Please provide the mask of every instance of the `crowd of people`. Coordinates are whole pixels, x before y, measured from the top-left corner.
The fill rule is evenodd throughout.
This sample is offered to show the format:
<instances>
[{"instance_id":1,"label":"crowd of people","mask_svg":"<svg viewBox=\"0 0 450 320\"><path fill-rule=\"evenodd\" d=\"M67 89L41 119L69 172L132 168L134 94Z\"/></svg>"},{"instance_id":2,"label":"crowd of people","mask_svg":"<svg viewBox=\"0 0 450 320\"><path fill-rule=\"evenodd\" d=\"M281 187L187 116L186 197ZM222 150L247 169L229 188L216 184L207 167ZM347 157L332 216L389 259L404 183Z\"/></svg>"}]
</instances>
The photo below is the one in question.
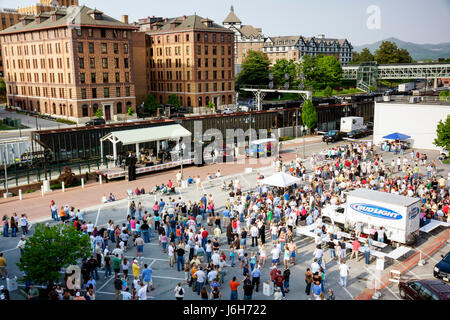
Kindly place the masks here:
<instances>
[{"instance_id":1,"label":"crowd of people","mask_svg":"<svg viewBox=\"0 0 450 320\"><path fill-rule=\"evenodd\" d=\"M376 153L373 146L363 142L356 142L346 145L334 146L309 157L311 170L307 170L304 161L297 159L286 163L279 157L274 160L273 166L276 170L288 173L301 179L302 183L285 189L268 187L259 183L264 177L259 174L256 189L244 191L238 178L227 183L224 179L223 191L228 193L224 208L218 212L213 194L204 194L196 201L184 201L181 197L171 196L155 201L152 208L146 208L139 202L131 201L127 222L118 225L111 220L106 225L97 227L90 221L85 221L82 212L69 206L61 207L59 217L55 202L50 205L52 217L55 221L71 218L75 227L90 236L93 255L82 262L83 289L76 291L66 290L55 285L50 296L56 299L94 300L99 267L104 269L104 278L114 277L115 298L124 300L137 299L145 301L147 292L153 289L152 268L142 262L143 248L146 243L157 240L163 253L168 255L168 266L184 274L185 283L179 282L173 291L176 299L183 299L189 287L202 299L239 299L240 286L243 300L251 300L255 292L260 292L262 287L270 293L274 290L274 299L286 299L290 291L290 277L298 256L312 254L311 264L305 271L305 294L316 300L335 300L334 291L326 286L327 264L334 259L339 267L340 285L345 288L351 271L345 261L354 258L358 261L360 243L357 237L361 235L362 225L349 226L351 230L351 250L347 249L346 241L337 237L337 228L323 223L321 218L322 210L327 206L345 202L345 190L365 188L420 198L422 202L420 218L422 226L434 219L447 221L449 208L449 193L446 180L438 174L435 161L428 162L426 155L413 152L404 153L387 164L381 154ZM322 241L323 237L317 238L313 253L298 248L294 238L295 228L316 223L315 235L328 235L328 241ZM389 238L381 226L372 228L363 245L366 265L370 263L370 251L373 241L389 242ZM7 215L3 219L4 226L22 224L22 219L14 215L9 223ZM262 283L260 279L264 268L270 268L270 281ZM229 286L231 293L229 297L222 297L223 286ZM231 270L239 270L243 277L230 276ZM197 188L201 191L200 179L196 182L192 177L190 183L197 183ZM127 258L125 252L133 251L134 258ZM163 188L174 188L170 180ZM137 188L136 195L146 192ZM420 174L422 166L428 174ZM8 228L3 227L5 237L8 233ZM180 186L180 177L176 175L176 181ZM329 255L324 254L328 248ZM220 172L214 177L220 177Z\"/></svg>"}]
</instances>

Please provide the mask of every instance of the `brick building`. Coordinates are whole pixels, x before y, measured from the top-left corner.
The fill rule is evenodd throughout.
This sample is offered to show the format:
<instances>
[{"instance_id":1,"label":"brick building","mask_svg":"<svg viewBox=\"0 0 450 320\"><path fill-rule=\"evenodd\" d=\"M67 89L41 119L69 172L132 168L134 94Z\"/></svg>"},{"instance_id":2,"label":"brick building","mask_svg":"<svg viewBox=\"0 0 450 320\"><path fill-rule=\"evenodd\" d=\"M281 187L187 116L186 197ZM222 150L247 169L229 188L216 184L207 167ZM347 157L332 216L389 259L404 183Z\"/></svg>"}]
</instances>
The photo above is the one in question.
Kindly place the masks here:
<instances>
[{"instance_id":1,"label":"brick building","mask_svg":"<svg viewBox=\"0 0 450 320\"><path fill-rule=\"evenodd\" d=\"M301 36L291 36L271 37L267 38L264 45L263 52L267 54L272 65L275 64L278 59L284 58L298 61L306 54L313 56L320 55L333 56L344 65L348 65L353 58L352 45L345 39L335 39L327 38L323 35L309 38Z\"/></svg>"},{"instance_id":2,"label":"brick building","mask_svg":"<svg viewBox=\"0 0 450 320\"><path fill-rule=\"evenodd\" d=\"M245 58L247 51L251 50L258 51L262 51L264 46L265 38L262 32L262 28L256 28L250 25L243 25L241 21L234 12L234 7L231 5L230 12L223 22L223 26L231 30L235 33L235 46L234 50L235 58L236 74L240 73L240 67L242 62Z\"/></svg>"},{"instance_id":3,"label":"brick building","mask_svg":"<svg viewBox=\"0 0 450 320\"><path fill-rule=\"evenodd\" d=\"M182 105L190 107L205 107L210 101L216 106L233 105L235 100L234 85L235 80L234 63L234 33L208 19L195 15L167 19L155 18L140 19L137 24L141 30L146 32L148 92L154 95L159 103L165 104L171 94L176 94Z\"/></svg>"},{"instance_id":4,"label":"brick building","mask_svg":"<svg viewBox=\"0 0 450 320\"><path fill-rule=\"evenodd\" d=\"M42 12L36 16L24 16L19 23L0 32L0 38L4 63L8 105L81 122L91 118L100 107L106 120L123 118L130 106L135 109L136 103L133 68L134 60L132 41L132 34L137 28L114 19L97 10L91 9L85 6L72 6L66 9L59 9L49 12Z\"/></svg>"},{"instance_id":5,"label":"brick building","mask_svg":"<svg viewBox=\"0 0 450 320\"><path fill-rule=\"evenodd\" d=\"M10 27L11 26L16 24L19 23L19 19L23 16L16 11L18 10L10 9L0 9L0 30L3 30ZM2 56L1 47L1 43L0 46L0 78L4 78L4 70Z\"/></svg>"}]
</instances>

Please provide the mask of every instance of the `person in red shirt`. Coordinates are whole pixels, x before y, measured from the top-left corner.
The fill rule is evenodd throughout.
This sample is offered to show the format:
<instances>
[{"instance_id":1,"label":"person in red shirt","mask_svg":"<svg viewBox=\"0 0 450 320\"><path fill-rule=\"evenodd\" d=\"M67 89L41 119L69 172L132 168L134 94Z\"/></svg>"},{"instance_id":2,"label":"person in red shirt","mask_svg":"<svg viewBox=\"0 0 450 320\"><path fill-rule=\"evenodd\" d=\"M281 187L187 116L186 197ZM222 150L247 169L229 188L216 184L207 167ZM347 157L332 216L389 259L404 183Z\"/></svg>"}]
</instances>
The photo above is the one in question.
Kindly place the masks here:
<instances>
[{"instance_id":1,"label":"person in red shirt","mask_svg":"<svg viewBox=\"0 0 450 320\"><path fill-rule=\"evenodd\" d=\"M238 287L240 284L240 282L237 282L237 278L235 277L233 277L229 284L230 285L231 293L230 300L238 300L238 290L237 292Z\"/></svg>"},{"instance_id":2,"label":"person in red shirt","mask_svg":"<svg viewBox=\"0 0 450 320\"><path fill-rule=\"evenodd\" d=\"M168 188L171 189L172 189L173 184L171 180L169 178L168 184Z\"/></svg>"},{"instance_id":3,"label":"person in red shirt","mask_svg":"<svg viewBox=\"0 0 450 320\"><path fill-rule=\"evenodd\" d=\"M283 296L284 299L285 297L285 292L283 284L284 278L283 274L282 276L280 269L279 271L278 269L275 278L275 285L280 288Z\"/></svg>"},{"instance_id":4,"label":"person in red shirt","mask_svg":"<svg viewBox=\"0 0 450 320\"><path fill-rule=\"evenodd\" d=\"M353 255L356 255L356 261L359 261L359 255L358 257L359 252L360 244L358 240L356 238L352 243L352 252L350 257L350 261L353 257Z\"/></svg>"},{"instance_id":5,"label":"person in red shirt","mask_svg":"<svg viewBox=\"0 0 450 320\"><path fill-rule=\"evenodd\" d=\"M272 269L270 273L271 280L275 285L276 281L276 278L279 271L280 270L277 270L275 266L273 267L272 268Z\"/></svg>"}]
</instances>

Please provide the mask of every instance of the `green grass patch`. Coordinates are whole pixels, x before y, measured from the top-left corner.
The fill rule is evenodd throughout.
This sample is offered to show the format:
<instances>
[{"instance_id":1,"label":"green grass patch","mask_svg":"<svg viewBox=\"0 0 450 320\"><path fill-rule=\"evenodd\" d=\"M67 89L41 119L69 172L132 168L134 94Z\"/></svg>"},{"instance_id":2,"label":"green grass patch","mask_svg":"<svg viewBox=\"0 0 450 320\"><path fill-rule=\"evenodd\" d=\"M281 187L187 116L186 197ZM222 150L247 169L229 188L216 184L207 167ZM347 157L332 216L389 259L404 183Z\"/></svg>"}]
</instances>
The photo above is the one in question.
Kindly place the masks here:
<instances>
[{"instance_id":1,"label":"green grass patch","mask_svg":"<svg viewBox=\"0 0 450 320\"><path fill-rule=\"evenodd\" d=\"M444 164L450 164L450 159L445 159L441 162Z\"/></svg>"},{"instance_id":2,"label":"green grass patch","mask_svg":"<svg viewBox=\"0 0 450 320\"><path fill-rule=\"evenodd\" d=\"M345 95L361 93L365 92L364 91L357 88L349 88L347 89L342 89L341 91L333 90L332 95L332 96ZM323 92L326 90L318 90L313 92L313 97L326 97L325 93Z\"/></svg>"},{"instance_id":3,"label":"green grass patch","mask_svg":"<svg viewBox=\"0 0 450 320\"><path fill-rule=\"evenodd\" d=\"M51 191L52 190L57 190L62 189L62 184L60 183L56 183L50 186ZM65 186L65 188L70 188L74 187L81 186L81 181L78 181L77 183L69 187Z\"/></svg>"},{"instance_id":4,"label":"green grass patch","mask_svg":"<svg viewBox=\"0 0 450 320\"><path fill-rule=\"evenodd\" d=\"M77 123L75 122L70 120L58 118L56 121L56 122L63 123L71 125L75 125Z\"/></svg>"}]
</instances>

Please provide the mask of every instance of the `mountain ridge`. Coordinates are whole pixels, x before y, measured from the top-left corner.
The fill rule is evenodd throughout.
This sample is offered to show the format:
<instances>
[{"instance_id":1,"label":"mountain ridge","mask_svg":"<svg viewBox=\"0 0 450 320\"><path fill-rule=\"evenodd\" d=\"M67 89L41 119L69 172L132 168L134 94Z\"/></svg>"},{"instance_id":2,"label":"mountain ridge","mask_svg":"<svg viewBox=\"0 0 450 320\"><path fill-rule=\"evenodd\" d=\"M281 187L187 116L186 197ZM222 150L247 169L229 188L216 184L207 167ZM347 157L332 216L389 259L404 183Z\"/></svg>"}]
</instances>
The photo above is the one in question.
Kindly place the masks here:
<instances>
[{"instance_id":1,"label":"mountain ridge","mask_svg":"<svg viewBox=\"0 0 450 320\"><path fill-rule=\"evenodd\" d=\"M416 43L403 41L394 37L389 38L375 42L371 44L366 44L358 46L354 46L354 51L361 52L362 49L366 48L370 50L372 54L377 50L383 41L390 41L395 43L399 48L408 50L413 60L419 60L445 58L450 58L450 42L446 43L432 44L418 44Z\"/></svg>"}]
</instances>

